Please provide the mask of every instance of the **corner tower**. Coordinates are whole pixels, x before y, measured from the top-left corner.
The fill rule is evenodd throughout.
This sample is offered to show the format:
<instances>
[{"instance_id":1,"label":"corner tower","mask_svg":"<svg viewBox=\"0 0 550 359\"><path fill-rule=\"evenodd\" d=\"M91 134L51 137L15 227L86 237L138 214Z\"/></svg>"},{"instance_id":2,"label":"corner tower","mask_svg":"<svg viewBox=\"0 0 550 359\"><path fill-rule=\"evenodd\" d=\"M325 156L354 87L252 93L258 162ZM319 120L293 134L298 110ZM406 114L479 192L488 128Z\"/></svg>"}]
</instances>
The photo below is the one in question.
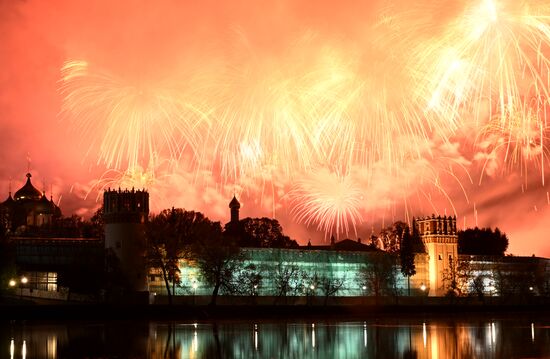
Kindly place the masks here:
<instances>
[{"instance_id":1,"label":"corner tower","mask_svg":"<svg viewBox=\"0 0 550 359\"><path fill-rule=\"evenodd\" d=\"M112 190L108 189L104 194L104 200L103 204L104 212L103 217L105 225L105 248L112 251L118 260L121 271L125 276L130 289L137 291L147 291L147 282L145 256L145 224L147 220L149 212L149 194L144 190Z\"/></svg>"},{"instance_id":2,"label":"corner tower","mask_svg":"<svg viewBox=\"0 0 550 359\"><path fill-rule=\"evenodd\" d=\"M456 226L456 216L436 216L432 215L432 217L416 218L414 222L417 230L429 256L429 296L444 295L446 291L443 279L443 275L445 271L450 271L452 265L456 267L458 257L457 250L458 237Z\"/></svg>"}]
</instances>

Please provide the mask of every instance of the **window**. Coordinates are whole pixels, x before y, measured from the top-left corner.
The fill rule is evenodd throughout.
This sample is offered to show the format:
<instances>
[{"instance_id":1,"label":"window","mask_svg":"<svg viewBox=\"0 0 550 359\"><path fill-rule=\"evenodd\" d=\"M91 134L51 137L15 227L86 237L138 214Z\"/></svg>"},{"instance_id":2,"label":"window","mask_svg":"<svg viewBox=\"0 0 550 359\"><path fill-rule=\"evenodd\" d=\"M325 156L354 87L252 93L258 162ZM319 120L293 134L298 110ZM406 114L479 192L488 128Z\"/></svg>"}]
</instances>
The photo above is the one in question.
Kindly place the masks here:
<instances>
[{"instance_id":1,"label":"window","mask_svg":"<svg viewBox=\"0 0 550 359\"><path fill-rule=\"evenodd\" d=\"M439 256L438 254L438 259L441 260L442 260L442 258L441 253Z\"/></svg>"}]
</instances>

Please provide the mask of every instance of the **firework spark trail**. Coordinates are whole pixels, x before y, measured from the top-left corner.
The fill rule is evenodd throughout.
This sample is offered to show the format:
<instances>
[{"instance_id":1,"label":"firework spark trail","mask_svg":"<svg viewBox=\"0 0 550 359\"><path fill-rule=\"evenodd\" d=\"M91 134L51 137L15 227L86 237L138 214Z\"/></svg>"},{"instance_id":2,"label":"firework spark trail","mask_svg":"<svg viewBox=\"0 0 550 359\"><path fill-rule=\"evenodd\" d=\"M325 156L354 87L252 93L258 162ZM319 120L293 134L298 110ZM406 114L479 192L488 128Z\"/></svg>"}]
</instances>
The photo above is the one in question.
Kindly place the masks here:
<instances>
[{"instance_id":1,"label":"firework spark trail","mask_svg":"<svg viewBox=\"0 0 550 359\"><path fill-rule=\"evenodd\" d=\"M68 61L63 65L60 91L63 97L62 115L69 117L85 139L92 138L92 143L89 151L95 150L96 142L99 148L97 161L104 164L109 168L133 171L141 167L148 167L153 160L163 153L171 159L177 159L187 146L194 152L197 146L196 127L200 125L201 119L200 112L184 101L184 96L175 90L166 87L144 84L132 85L103 72L92 70L86 61Z\"/></svg>"},{"instance_id":2,"label":"firework spark trail","mask_svg":"<svg viewBox=\"0 0 550 359\"><path fill-rule=\"evenodd\" d=\"M327 166L344 171L357 164L368 166L383 161L397 170L404 161L419 155L430 136L446 137L454 126L453 121L430 116L425 116L409 95L414 83L406 70L409 59L404 55L411 42L401 39L390 44L367 38L368 50L346 50L334 45L318 46L307 38L278 58L265 59L254 56L238 69L225 66L202 98L206 102L198 107L209 108L210 138L215 144L217 166L213 172L220 171L222 179L238 181L240 177L256 176L266 169L282 170L291 180L297 173L313 168Z\"/></svg>"},{"instance_id":3,"label":"firework spark trail","mask_svg":"<svg viewBox=\"0 0 550 359\"><path fill-rule=\"evenodd\" d=\"M359 211L361 204L363 192L359 186L348 176L335 173L328 173L319 171L308 178L297 181L294 188L288 193L291 200L292 208L291 212L298 222L304 222L307 226L317 223L317 229L323 231L327 235L332 234L338 237L344 233L349 234L351 228L357 237L356 226L362 222L362 217Z\"/></svg>"},{"instance_id":4,"label":"firework spark trail","mask_svg":"<svg viewBox=\"0 0 550 359\"><path fill-rule=\"evenodd\" d=\"M62 113L70 116L83 135L98 134L93 145L99 145L98 161L115 170L121 179L133 178L135 173L146 173L164 159L178 162L184 151L195 164L196 177L209 172L221 188L233 187L246 192L250 187L268 194L262 186L272 187L274 179L291 188L292 214L298 222L315 225L327 235L349 232L362 222L364 213L360 198L371 182L377 167L382 166L386 176L400 176L407 163L425 160L428 168L422 171L422 183L429 184L450 201L439 178L446 174L459 181L445 157L433 150L433 143L448 143L467 115L474 118L478 150L492 152L503 151L505 164L520 162L523 168L539 160L544 184L544 160L548 159L546 118L549 90L550 9L540 1L516 2L509 0L465 1L461 3L461 10L447 16L444 23L432 24L437 9L432 5L382 11L377 22L365 25L365 34L350 42L318 39L310 32L280 53L257 53L239 43L232 45L234 54L189 67L189 73L202 71L200 80L179 87L136 85L93 69L84 61L67 62L62 70L61 91L64 97ZM403 191L386 195L405 198L417 185L404 180ZM361 176L351 173L355 167L362 167Z\"/></svg>"},{"instance_id":5,"label":"firework spark trail","mask_svg":"<svg viewBox=\"0 0 550 359\"><path fill-rule=\"evenodd\" d=\"M525 166L523 159L532 160L536 157L532 147L537 147L539 167L543 168L548 125L546 116L550 87L550 61L547 56L550 52L550 8L544 2L538 1L521 2L504 0L485 0L480 2L467 2L463 13L448 25L445 32L417 50L420 66L419 73L430 74L419 90L433 94L427 103L427 109L441 117L466 116L470 113L481 130L479 139L486 142L489 137L494 139L493 149L503 150L501 143L506 143L503 162L519 163L523 173ZM544 183L544 171L542 170L542 183Z\"/></svg>"}]
</instances>

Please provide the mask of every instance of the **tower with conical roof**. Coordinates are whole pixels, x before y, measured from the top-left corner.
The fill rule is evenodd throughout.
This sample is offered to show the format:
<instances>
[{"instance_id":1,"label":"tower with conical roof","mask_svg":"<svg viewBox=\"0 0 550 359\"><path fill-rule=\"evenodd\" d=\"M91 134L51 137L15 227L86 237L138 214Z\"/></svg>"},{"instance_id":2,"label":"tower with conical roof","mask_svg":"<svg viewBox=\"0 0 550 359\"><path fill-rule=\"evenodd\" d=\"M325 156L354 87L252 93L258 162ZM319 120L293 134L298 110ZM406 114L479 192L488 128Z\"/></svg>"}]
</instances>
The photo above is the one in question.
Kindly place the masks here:
<instances>
[{"instance_id":1,"label":"tower with conical roof","mask_svg":"<svg viewBox=\"0 0 550 359\"><path fill-rule=\"evenodd\" d=\"M231 201L230 200L229 206L231 213L231 223L238 223L239 221L239 211L241 206L239 202L236 198L235 195Z\"/></svg>"}]
</instances>

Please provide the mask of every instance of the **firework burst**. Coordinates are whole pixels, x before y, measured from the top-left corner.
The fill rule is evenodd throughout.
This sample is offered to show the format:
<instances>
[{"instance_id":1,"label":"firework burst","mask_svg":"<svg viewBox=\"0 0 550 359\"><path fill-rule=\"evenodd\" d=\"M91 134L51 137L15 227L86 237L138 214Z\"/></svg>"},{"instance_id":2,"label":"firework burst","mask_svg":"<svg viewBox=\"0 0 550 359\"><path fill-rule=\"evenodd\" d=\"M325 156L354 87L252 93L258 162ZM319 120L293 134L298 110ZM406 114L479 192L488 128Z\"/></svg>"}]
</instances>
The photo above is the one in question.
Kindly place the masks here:
<instances>
[{"instance_id":1,"label":"firework burst","mask_svg":"<svg viewBox=\"0 0 550 359\"><path fill-rule=\"evenodd\" d=\"M83 138L93 140L89 151L98 151L97 161L111 168L132 173L141 168L155 166L152 162L161 155L177 160L185 148L195 151L197 146L196 129L202 121L202 114L184 100L184 95L177 90L168 87L142 83L132 84L105 73L91 69L86 61L68 61L63 65L60 91L63 96L62 114L71 118L81 132Z\"/></svg>"},{"instance_id":2,"label":"firework burst","mask_svg":"<svg viewBox=\"0 0 550 359\"><path fill-rule=\"evenodd\" d=\"M308 226L316 223L317 229L324 232L325 236L332 234L338 237L342 234L348 235L351 228L357 237L356 227L363 221L360 211L363 195L361 188L349 176L323 171L318 171L305 179L299 180L289 194L291 205L291 212L297 221L304 223Z\"/></svg>"},{"instance_id":3,"label":"firework burst","mask_svg":"<svg viewBox=\"0 0 550 359\"><path fill-rule=\"evenodd\" d=\"M545 131L548 127L545 113L550 89L550 62L548 58L550 51L550 9L546 3L538 1L486 0L466 3L464 9L455 20L447 24L445 32L417 50L419 71L426 79L418 89L424 93L432 93L426 104L426 109L440 117L473 117L482 134L488 134L496 141L492 146L501 148L500 143L506 143L508 153L503 156L504 160L518 163L519 158L533 157L533 145L539 146L539 162L543 161ZM480 136L480 140L487 141L487 137ZM526 154L518 154L525 149Z\"/></svg>"}]
</instances>

